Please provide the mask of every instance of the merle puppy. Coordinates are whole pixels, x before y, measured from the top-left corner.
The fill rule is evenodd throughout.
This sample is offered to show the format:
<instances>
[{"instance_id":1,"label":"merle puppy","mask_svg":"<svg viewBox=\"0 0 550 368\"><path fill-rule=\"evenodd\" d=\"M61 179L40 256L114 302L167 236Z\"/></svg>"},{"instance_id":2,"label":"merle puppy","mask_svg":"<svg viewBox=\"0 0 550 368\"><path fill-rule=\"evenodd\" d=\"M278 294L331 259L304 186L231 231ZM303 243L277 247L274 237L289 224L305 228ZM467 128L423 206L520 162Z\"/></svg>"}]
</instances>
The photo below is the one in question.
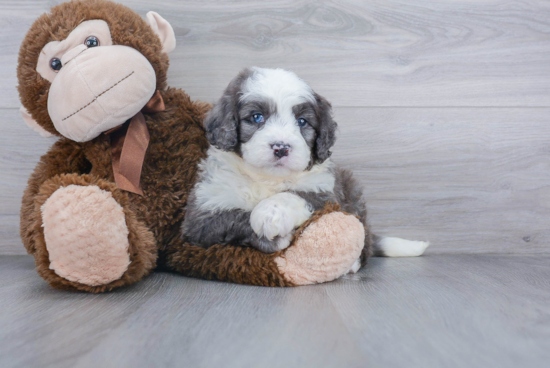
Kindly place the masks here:
<instances>
[{"instance_id":1,"label":"merle puppy","mask_svg":"<svg viewBox=\"0 0 550 368\"><path fill-rule=\"evenodd\" d=\"M284 249L289 245L294 231L312 215L313 211L322 209L327 202L336 202L347 212L357 215L366 227L365 245L361 257L350 271L356 272L372 253L388 256L416 256L423 253L429 243L373 236L368 230L366 205L361 188L350 172L335 165L330 158L337 125L333 119L330 103L311 89L306 83L291 72L279 69L247 68L232 80L219 101L204 120L210 146L207 157L200 165L200 176L189 198L182 234L188 242L205 247L220 244L251 246L268 253Z\"/></svg>"}]
</instances>

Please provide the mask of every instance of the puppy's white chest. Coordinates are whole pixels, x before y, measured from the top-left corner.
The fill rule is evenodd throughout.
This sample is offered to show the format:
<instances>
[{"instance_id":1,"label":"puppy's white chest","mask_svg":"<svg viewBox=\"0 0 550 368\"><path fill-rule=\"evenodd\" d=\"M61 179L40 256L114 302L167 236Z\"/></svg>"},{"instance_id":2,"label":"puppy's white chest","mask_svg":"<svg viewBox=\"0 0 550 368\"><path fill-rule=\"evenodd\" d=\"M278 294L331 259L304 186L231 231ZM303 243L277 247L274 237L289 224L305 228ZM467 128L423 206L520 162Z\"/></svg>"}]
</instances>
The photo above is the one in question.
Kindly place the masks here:
<instances>
[{"instance_id":1,"label":"puppy's white chest","mask_svg":"<svg viewBox=\"0 0 550 368\"><path fill-rule=\"evenodd\" d=\"M333 192L334 186L334 177L330 169L332 165L328 160L322 165L315 166L312 170L285 177L264 176L247 168L240 157L230 152L226 152L210 147L207 159L201 163L201 178L195 189L198 207L208 211L238 209L250 211L262 200L286 191L323 192Z\"/></svg>"}]
</instances>

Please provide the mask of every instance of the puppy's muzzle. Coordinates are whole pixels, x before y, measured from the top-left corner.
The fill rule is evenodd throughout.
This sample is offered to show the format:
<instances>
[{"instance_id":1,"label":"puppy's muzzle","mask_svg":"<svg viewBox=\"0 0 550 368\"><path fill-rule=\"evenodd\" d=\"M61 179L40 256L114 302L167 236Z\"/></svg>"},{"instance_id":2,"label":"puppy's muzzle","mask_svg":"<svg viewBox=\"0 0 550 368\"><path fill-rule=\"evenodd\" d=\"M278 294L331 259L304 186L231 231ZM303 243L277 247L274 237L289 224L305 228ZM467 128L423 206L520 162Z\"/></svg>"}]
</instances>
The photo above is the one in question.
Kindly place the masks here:
<instances>
[{"instance_id":1,"label":"puppy's muzzle","mask_svg":"<svg viewBox=\"0 0 550 368\"><path fill-rule=\"evenodd\" d=\"M274 155L279 159L283 157L288 156L290 151L291 146L287 144L281 143L276 143L271 145L271 147L273 150Z\"/></svg>"}]
</instances>

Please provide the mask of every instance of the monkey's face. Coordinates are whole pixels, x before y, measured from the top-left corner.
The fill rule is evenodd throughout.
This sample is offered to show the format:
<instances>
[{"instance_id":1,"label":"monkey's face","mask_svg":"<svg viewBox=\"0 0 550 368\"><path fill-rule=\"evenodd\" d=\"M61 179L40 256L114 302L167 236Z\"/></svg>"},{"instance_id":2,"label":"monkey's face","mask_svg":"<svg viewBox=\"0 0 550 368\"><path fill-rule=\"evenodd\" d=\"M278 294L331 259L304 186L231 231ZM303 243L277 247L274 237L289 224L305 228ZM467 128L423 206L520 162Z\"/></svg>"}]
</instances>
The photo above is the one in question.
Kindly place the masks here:
<instances>
[{"instance_id":1,"label":"monkey's face","mask_svg":"<svg viewBox=\"0 0 550 368\"><path fill-rule=\"evenodd\" d=\"M57 131L71 140L82 142L93 139L103 132L119 125L140 111L156 91L156 77L154 69L147 59L134 48L121 45L113 45L108 25L104 20L91 20L82 23L73 30L65 40L50 42L44 46L38 60L37 72L51 83L47 104L50 117Z\"/></svg>"},{"instance_id":2,"label":"monkey's face","mask_svg":"<svg viewBox=\"0 0 550 368\"><path fill-rule=\"evenodd\" d=\"M56 131L69 139L80 142L88 141L125 122L141 110L157 90L157 72L148 58L139 50L140 46L148 48L139 42L124 42L133 38L131 34L120 35L119 40L115 38L108 23L102 19L91 19L79 23L65 38L48 42L40 50L36 63L35 72L50 84L47 93L47 113ZM163 51L171 51L175 43L172 27L156 13L148 13L148 20L151 27L147 31L153 33L160 28L163 32L161 41L164 47ZM36 125L47 128L47 124L41 124L38 120Z\"/></svg>"}]
</instances>

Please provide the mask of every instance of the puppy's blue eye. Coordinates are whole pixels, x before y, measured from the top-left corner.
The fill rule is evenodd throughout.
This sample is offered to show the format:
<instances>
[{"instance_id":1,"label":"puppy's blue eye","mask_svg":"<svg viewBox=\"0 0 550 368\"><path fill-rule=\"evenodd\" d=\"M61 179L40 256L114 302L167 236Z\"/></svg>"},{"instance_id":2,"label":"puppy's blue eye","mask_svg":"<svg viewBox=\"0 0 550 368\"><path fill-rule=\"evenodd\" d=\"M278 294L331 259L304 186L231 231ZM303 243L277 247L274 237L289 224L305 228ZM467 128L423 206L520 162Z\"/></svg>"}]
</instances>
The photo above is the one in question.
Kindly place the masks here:
<instances>
[{"instance_id":1,"label":"puppy's blue eye","mask_svg":"<svg viewBox=\"0 0 550 368\"><path fill-rule=\"evenodd\" d=\"M297 122L300 127L304 127L307 123L307 120L303 119L305 118L300 118L296 120L298 121Z\"/></svg>"},{"instance_id":2,"label":"puppy's blue eye","mask_svg":"<svg viewBox=\"0 0 550 368\"><path fill-rule=\"evenodd\" d=\"M262 123L264 122L264 118L263 114L257 113L253 115L252 114L253 121L256 123Z\"/></svg>"}]
</instances>

